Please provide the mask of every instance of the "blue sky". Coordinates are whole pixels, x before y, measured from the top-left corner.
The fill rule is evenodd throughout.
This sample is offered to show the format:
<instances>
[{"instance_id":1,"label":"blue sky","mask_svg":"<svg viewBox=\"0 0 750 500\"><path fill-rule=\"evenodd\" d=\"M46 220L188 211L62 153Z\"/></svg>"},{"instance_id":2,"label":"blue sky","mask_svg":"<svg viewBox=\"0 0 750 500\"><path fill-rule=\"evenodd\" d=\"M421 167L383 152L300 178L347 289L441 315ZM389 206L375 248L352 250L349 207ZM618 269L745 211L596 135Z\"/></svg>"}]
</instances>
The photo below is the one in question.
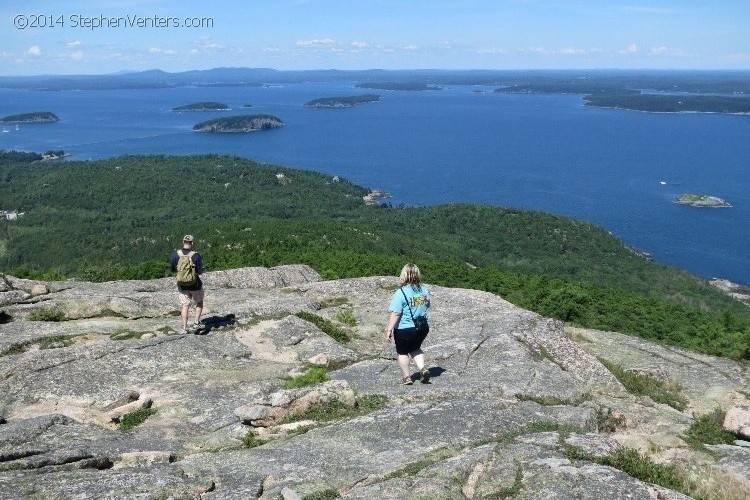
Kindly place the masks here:
<instances>
[{"instance_id":1,"label":"blue sky","mask_svg":"<svg viewBox=\"0 0 750 500\"><path fill-rule=\"evenodd\" d=\"M0 9L0 75L84 74L153 69L177 71L225 66L288 69L400 69L421 68L466 69L650 68L658 69L750 69L750 4L747 0L707 1L509 0L486 1L462 0L266 0L262 1L108 0L67 0L63 8L60 2L28 0L22 2L4 2ZM193 23L205 26L185 27L186 17Z\"/></svg>"}]
</instances>

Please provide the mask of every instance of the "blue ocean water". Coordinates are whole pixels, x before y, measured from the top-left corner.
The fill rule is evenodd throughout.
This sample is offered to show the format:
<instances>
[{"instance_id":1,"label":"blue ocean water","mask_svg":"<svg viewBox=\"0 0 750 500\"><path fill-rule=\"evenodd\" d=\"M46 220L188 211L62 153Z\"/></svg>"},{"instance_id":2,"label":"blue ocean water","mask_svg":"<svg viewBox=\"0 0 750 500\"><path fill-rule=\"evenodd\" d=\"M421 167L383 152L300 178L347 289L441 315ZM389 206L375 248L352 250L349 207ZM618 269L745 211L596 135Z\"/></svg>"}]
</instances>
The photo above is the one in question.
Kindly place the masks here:
<instances>
[{"instance_id":1,"label":"blue ocean water","mask_svg":"<svg viewBox=\"0 0 750 500\"><path fill-rule=\"evenodd\" d=\"M125 154L160 153L174 154L219 153L238 155L265 162L341 175L359 184L391 192L391 202L422 205L449 202L471 202L539 210L582 219L604 227L629 245L650 252L656 261L684 268L702 277L719 277L750 285L748 246L750 242L750 176L747 172L750 155L750 117L710 114L654 114L583 107L580 96L494 94L491 88L460 86L425 92L380 92L382 101L349 109L308 109L302 104L314 98L365 93L350 83L305 83L266 87L188 87L168 89L42 92L0 89L0 115L41 110L54 111L62 120L54 124L7 126L0 136L0 148L38 151L61 148L73 154L72 159L96 159ZM271 113L286 122L283 129L246 134L200 134L192 132L192 124L214 117L248 113ZM696 209L672 204L674 198L683 192L702 192L726 198L734 207L730 209ZM233 107L232 112L174 113L172 107L207 100L223 102Z\"/></svg>"}]
</instances>

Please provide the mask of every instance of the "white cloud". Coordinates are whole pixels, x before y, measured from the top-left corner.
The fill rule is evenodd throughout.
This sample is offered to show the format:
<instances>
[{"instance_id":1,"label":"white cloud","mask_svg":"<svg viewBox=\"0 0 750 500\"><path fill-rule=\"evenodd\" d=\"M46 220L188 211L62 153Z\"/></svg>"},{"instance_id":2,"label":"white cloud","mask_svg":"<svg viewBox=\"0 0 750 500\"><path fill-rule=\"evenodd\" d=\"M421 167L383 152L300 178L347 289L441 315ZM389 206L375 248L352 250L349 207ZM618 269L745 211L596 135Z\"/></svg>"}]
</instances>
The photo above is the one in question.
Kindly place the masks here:
<instances>
[{"instance_id":1,"label":"white cloud","mask_svg":"<svg viewBox=\"0 0 750 500\"><path fill-rule=\"evenodd\" d=\"M350 44L354 47L359 48L364 48L368 47L368 43L363 41L354 41Z\"/></svg>"},{"instance_id":2,"label":"white cloud","mask_svg":"<svg viewBox=\"0 0 750 500\"><path fill-rule=\"evenodd\" d=\"M82 42L79 40L75 40L71 41L65 42L66 47L71 47L69 48L76 47L82 45Z\"/></svg>"},{"instance_id":3,"label":"white cloud","mask_svg":"<svg viewBox=\"0 0 750 500\"><path fill-rule=\"evenodd\" d=\"M502 48L486 48L484 49L477 49L476 52L478 54L508 54L509 50Z\"/></svg>"},{"instance_id":4,"label":"white cloud","mask_svg":"<svg viewBox=\"0 0 750 500\"><path fill-rule=\"evenodd\" d=\"M325 39L301 40L297 41L296 44L301 47L320 48L335 46L336 42L330 38L323 38Z\"/></svg>"},{"instance_id":5,"label":"white cloud","mask_svg":"<svg viewBox=\"0 0 750 500\"><path fill-rule=\"evenodd\" d=\"M82 51L78 50L80 51L76 51L70 54L70 58L76 61L80 61L84 59L84 55L83 51Z\"/></svg>"},{"instance_id":6,"label":"white cloud","mask_svg":"<svg viewBox=\"0 0 750 500\"><path fill-rule=\"evenodd\" d=\"M578 49L574 47L565 47L560 50L560 53L564 55L579 55L586 54L589 52L586 50L582 49Z\"/></svg>"},{"instance_id":7,"label":"white cloud","mask_svg":"<svg viewBox=\"0 0 750 500\"><path fill-rule=\"evenodd\" d=\"M151 54L152 54L175 55L177 53L172 49L163 49L156 47L152 47L147 51Z\"/></svg>"},{"instance_id":8,"label":"white cloud","mask_svg":"<svg viewBox=\"0 0 750 500\"><path fill-rule=\"evenodd\" d=\"M414 45L408 45L403 47L403 50L411 51L418 50L419 48L418 46Z\"/></svg>"},{"instance_id":9,"label":"white cloud","mask_svg":"<svg viewBox=\"0 0 750 500\"><path fill-rule=\"evenodd\" d=\"M637 44L633 43L632 43L625 48L618 51L618 53L623 54L630 54L638 52L638 48Z\"/></svg>"},{"instance_id":10,"label":"white cloud","mask_svg":"<svg viewBox=\"0 0 750 500\"><path fill-rule=\"evenodd\" d=\"M35 57L41 55L41 48L37 45L35 45L30 47L27 51L27 55Z\"/></svg>"},{"instance_id":11,"label":"white cloud","mask_svg":"<svg viewBox=\"0 0 750 500\"><path fill-rule=\"evenodd\" d=\"M546 54L547 50L543 47L530 47L528 48L521 48L517 49L518 52L527 53L542 54Z\"/></svg>"}]
</instances>

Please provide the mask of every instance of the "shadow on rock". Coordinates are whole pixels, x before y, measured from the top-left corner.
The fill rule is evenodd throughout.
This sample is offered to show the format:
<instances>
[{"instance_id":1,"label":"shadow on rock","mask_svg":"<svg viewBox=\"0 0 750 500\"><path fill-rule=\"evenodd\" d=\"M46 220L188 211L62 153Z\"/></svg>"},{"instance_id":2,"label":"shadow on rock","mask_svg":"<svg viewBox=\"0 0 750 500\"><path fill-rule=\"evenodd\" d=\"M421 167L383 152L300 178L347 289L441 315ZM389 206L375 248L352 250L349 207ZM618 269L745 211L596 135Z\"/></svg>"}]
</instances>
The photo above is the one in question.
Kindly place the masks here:
<instances>
[{"instance_id":1,"label":"shadow on rock","mask_svg":"<svg viewBox=\"0 0 750 500\"><path fill-rule=\"evenodd\" d=\"M233 325L237 323L236 315L231 313L221 316L212 316L203 318L201 323L203 324L199 330L194 333L200 335L205 335L214 329Z\"/></svg>"}]
</instances>

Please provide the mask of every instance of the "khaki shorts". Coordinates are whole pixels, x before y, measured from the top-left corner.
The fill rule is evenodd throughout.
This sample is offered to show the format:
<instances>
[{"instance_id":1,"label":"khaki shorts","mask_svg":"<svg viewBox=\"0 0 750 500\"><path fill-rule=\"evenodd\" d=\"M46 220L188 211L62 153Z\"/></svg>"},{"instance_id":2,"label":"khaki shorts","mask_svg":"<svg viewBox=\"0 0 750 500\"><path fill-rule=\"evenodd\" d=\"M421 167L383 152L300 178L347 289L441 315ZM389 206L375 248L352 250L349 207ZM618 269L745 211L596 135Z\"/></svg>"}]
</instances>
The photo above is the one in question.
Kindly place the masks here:
<instances>
[{"instance_id":1,"label":"khaki shorts","mask_svg":"<svg viewBox=\"0 0 750 500\"><path fill-rule=\"evenodd\" d=\"M190 305L192 299L198 304L202 303L204 299L204 291L202 290L191 291L187 290L185 290L178 292L179 294L180 304L183 306Z\"/></svg>"}]
</instances>

